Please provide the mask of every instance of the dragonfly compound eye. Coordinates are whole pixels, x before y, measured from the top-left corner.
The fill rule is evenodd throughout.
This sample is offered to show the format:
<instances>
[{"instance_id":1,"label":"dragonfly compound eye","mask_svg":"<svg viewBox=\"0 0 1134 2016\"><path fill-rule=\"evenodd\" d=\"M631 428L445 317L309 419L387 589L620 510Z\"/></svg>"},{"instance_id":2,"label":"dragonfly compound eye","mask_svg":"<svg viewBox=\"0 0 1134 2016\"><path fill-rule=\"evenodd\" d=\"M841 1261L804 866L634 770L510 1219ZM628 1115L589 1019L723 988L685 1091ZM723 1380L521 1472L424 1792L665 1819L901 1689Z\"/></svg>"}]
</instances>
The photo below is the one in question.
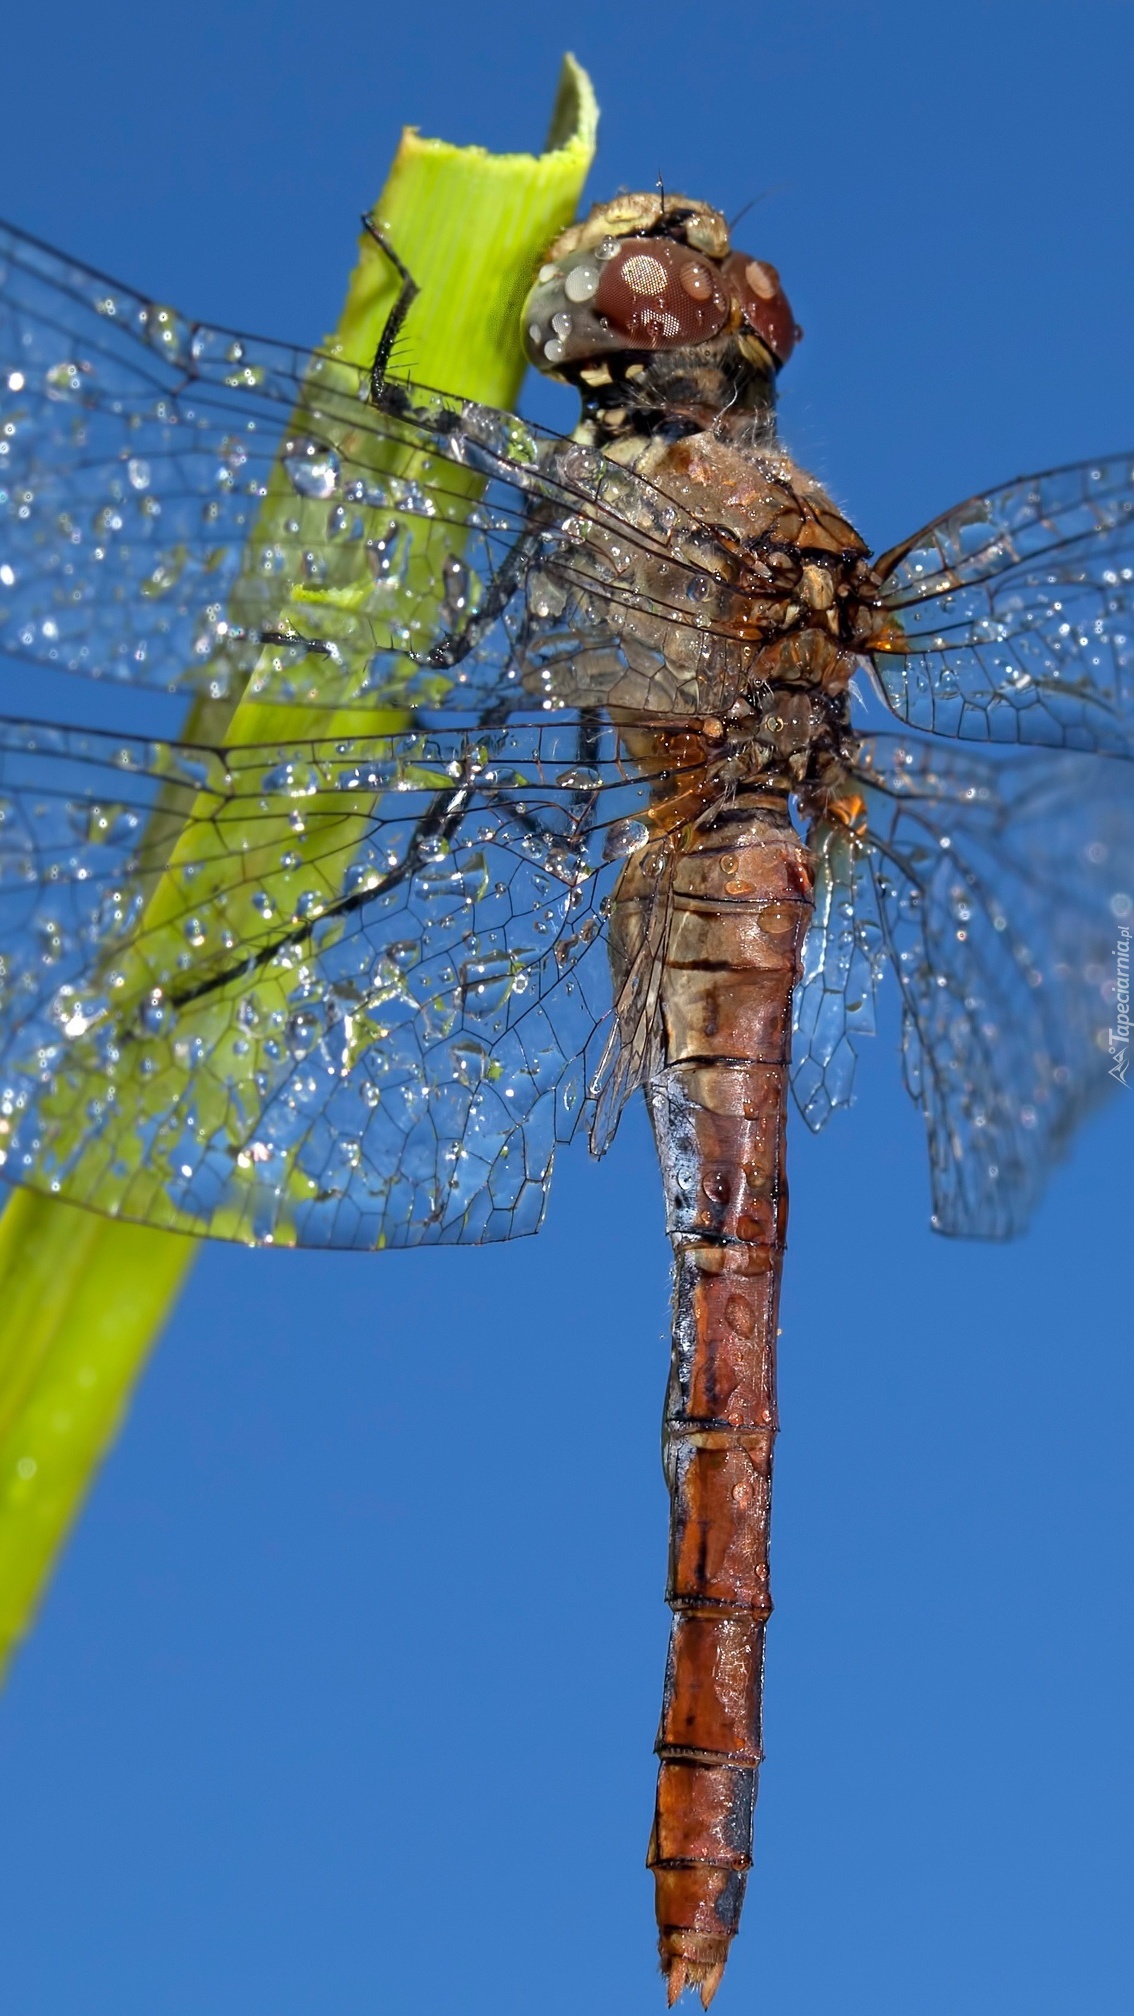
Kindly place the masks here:
<instances>
[{"instance_id":1,"label":"dragonfly compound eye","mask_svg":"<svg viewBox=\"0 0 1134 2016\"><path fill-rule=\"evenodd\" d=\"M796 324L775 267L741 252L733 252L723 262L723 275L733 300L741 313L743 324L759 337L780 367L785 363L803 332Z\"/></svg>"},{"instance_id":2,"label":"dragonfly compound eye","mask_svg":"<svg viewBox=\"0 0 1134 2016\"><path fill-rule=\"evenodd\" d=\"M663 238L624 240L603 269L594 300L595 309L622 347L636 349L666 349L697 345L717 334L727 322L729 301L716 264L691 249Z\"/></svg>"},{"instance_id":3,"label":"dragonfly compound eye","mask_svg":"<svg viewBox=\"0 0 1134 2016\"><path fill-rule=\"evenodd\" d=\"M703 343L723 330L730 317L730 296L714 259L663 237L607 238L596 246L543 267L525 307L525 335L529 358L545 370L608 353L682 348Z\"/></svg>"}]
</instances>

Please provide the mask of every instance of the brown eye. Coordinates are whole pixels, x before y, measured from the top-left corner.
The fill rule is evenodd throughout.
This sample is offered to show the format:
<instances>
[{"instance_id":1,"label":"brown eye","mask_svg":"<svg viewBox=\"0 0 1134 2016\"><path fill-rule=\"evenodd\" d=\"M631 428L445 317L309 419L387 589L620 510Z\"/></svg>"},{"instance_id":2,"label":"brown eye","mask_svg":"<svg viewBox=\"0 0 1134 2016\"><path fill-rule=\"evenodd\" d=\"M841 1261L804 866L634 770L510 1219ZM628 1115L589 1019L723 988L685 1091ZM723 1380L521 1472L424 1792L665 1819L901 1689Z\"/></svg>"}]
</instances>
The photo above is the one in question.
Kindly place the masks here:
<instances>
[{"instance_id":1,"label":"brown eye","mask_svg":"<svg viewBox=\"0 0 1134 2016\"><path fill-rule=\"evenodd\" d=\"M708 270L698 262L691 261L681 267L679 274L679 282L689 296L696 301L704 301L710 298L713 292L713 279Z\"/></svg>"},{"instance_id":2,"label":"brown eye","mask_svg":"<svg viewBox=\"0 0 1134 2016\"><path fill-rule=\"evenodd\" d=\"M769 263L735 251L724 261L723 272L734 299L740 307L745 322L761 339L780 365L787 361L801 333L798 329L775 267Z\"/></svg>"},{"instance_id":3,"label":"brown eye","mask_svg":"<svg viewBox=\"0 0 1134 2016\"><path fill-rule=\"evenodd\" d=\"M665 264L654 256L640 253L631 255L620 263L620 279L636 295L647 297L661 297L665 294L669 278Z\"/></svg>"},{"instance_id":4,"label":"brown eye","mask_svg":"<svg viewBox=\"0 0 1134 2016\"><path fill-rule=\"evenodd\" d=\"M779 290L778 277L774 270L759 260L750 260L745 267L745 280L752 293L763 301L774 300Z\"/></svg>"},{"instance_id":5,"label":"brown eye","mask_svg":"<svg viewBox=\"0 0 1134 2016\"><path fill-rule=\"evenodd\" d=\"M602 276L594 300L594 311L605 319L613 336L621 337L628 348L645 349L675 348L698 344L719 332L727 320L728 301L718 275L706 260L683 245L660 239L625 239L602 269Z\"/></svg>"}]
</instances>

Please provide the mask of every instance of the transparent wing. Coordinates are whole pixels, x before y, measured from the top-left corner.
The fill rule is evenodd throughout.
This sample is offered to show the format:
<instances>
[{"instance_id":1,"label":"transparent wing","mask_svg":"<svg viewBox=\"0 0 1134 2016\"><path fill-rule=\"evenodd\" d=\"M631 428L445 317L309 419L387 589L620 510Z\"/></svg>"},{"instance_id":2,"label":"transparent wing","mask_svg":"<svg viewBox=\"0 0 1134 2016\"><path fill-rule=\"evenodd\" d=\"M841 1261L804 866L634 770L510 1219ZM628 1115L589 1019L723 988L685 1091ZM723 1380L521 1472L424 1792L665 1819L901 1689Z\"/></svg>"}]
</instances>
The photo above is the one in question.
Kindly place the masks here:
<instances>
[{"instance_id":1,"label":"transparent wing","mask_svg":"<svg viewBox=\"0 0 1134 2016\"><path fill-rule=\"evenodd\" d=\"M368 371L342 358L198 325L3 226L0 230L0 650L16 658L134 685L325 706L415 704L475 711L553 692L570 664L574 701L613 690L631 707L653 681L655 706L687 685L703 651L705 571L725 584L735 561L704 527L643 480L584 447L522 424L510 414L392 383L381 411L370 402ZM606 614L614 593L627 620L612 637ZM727 615L731 590L714 584L716 618Z\"/></svg>"},{"instance_id":2,"label":"transparent wing","mask_svg":"<svg viewBox=\"0 0 1134 2016\"><path fill-rule=\"evenodd\" d=\"M876 736L865 744L861 780L868 810L877 913L903 996L906 1080L927 1121L935 1223L942 1232L1002 1238L1021 1230L1076 1125L1113 1089L1116 965L1134 916L1134 774L1126 766L1067 755L984 757Z\"/></svg>"},{"instance_id":3,"label":"transparent wing","mask_svg":"<svg viewBox=\"0 0 1134 2016\"><path fill-rule=\"evenodd\" d=\"M610 975L602 931L619 849L609 827L640 808L647 787L624 769L609 729L546 719L541 724L220 749L9 723L0 726L0 1134L4 1177L139 1222L245 1240L358 1247L505 1238L537 1227L556 1145L577 1127L610 1010Z\"/></svg>"},{"instance_id":4,"label":"transparent wing","mask_svg":"<svg viewBox=\"0 0 1134 2016\"><path fill-rule=\"evenodd\" d=\"M1134 754L1134 457L1122 456L1021 479L956 507L879 561L890 620L872 654L885 697L896 714L915 727L972 740L1039 745L1126 755Z\"/></svg>"},{"instance_id":5,"label":"transparent wing","mask_svg":"<svg viewBox=\"0 0 1134 2016\"><path fill-rule=\"evenodd\" d=\"M808 837L816 867L815 908L805 942L803 972L795 992L792 1055L792 1089L797 1104L810 1129L820 1131L835 1110L851 1104L858 1040L875 1033L875 996L886 965L886 953L876 906L870 856L862 834L849 822L820 821Z\"/></svg>"}]
</instances>

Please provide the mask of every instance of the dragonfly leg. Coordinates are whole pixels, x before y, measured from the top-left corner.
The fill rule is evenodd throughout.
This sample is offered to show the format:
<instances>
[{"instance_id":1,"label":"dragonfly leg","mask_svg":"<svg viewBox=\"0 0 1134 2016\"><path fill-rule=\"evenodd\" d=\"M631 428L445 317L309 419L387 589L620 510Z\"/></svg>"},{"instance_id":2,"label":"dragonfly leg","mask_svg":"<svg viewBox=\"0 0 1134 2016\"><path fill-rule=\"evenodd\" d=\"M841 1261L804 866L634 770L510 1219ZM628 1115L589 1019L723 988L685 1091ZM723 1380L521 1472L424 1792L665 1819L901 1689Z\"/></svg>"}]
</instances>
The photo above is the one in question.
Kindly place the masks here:
<instances>
[{"instance_id":1,"label":"dragonfly leg","mask_svg":"<svg viewBox=\"0 0 1134 2016\"><path fill-rule=\"evenodd\" d=\"M391 244L369 216L364 214L361 221L365 230L393 265L401 281L399 292L383 326L370 372L370 396L373 404L382 408L386 375L393 350L409 309L420 290L412 275Z\"/></svg>"}]
</instances>

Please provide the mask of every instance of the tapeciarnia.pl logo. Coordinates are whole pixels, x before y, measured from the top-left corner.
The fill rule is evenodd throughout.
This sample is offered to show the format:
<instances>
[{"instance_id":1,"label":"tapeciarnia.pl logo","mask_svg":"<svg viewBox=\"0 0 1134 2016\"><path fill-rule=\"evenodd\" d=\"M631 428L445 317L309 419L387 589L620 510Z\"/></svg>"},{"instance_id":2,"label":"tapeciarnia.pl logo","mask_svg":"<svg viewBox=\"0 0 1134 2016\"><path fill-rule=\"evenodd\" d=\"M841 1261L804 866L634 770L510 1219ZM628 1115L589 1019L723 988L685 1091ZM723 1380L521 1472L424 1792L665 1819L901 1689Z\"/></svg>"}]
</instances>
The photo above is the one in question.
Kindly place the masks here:
<instances>
[{"instance_id":1,"label":"tapeciarnia.pl logo","mask_svg":"<svg viewBox=\"0 0 1134 2016\"><path fill-rule=\"evenodd\" d=\"M1108 1075L1129 1089L1127 1073L1130 1062L1130 952L1131 926L1120 926L1115 951L1115 1026L1107 1032L1111 1061Z\"/></svg>"}]
</instances>

